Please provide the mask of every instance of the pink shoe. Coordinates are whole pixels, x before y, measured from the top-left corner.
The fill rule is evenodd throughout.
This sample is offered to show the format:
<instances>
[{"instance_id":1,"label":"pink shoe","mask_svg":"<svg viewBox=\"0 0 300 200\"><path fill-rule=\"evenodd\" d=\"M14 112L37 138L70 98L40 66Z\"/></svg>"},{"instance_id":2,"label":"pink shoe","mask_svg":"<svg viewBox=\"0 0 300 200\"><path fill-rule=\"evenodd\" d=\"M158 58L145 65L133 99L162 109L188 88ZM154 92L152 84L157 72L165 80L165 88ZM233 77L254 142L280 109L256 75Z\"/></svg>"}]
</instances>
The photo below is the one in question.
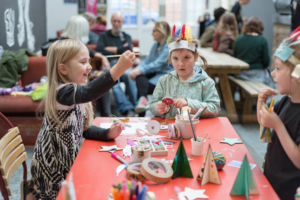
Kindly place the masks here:
<instances>
[{"instance_id":1,"label":"pink shoe","mask_svg":"<svg viewBox=\"0 0 300 200\"><path fill-rule=\"evenodd\" d=\"M149 103L146 97L143 96L138 99L138 103L136 107L135 106L135 111L136 113L140 113L144 112L149 109Z\"/></svg>"}]
</instances>

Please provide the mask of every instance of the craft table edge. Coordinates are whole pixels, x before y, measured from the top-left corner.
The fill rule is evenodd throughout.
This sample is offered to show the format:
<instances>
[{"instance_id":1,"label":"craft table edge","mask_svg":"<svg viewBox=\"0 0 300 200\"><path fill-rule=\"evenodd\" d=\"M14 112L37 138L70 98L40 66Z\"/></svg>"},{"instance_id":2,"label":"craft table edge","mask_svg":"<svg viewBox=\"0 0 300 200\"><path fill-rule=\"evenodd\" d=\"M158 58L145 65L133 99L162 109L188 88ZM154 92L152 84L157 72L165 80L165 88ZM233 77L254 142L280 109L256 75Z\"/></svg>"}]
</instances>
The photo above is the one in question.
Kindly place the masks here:
<instances>
[{"instance_id":1,"label":"craft table edge","mask_svg":"<svg viewBox=\"0 0 300 200\"><path fill-rule=\"evenodd\" d=\"M224 138L240 138L226 117L216 117L218 118L201 119L196 131L197 136L203 137L208 131L208 135L206 138L205 153L210 143L212 151L222 152L226 158L226 164L222 170L219 170L219 174L222 184L218 185L209 182L201 187L201 181L197 180L197 176L204 156L197 157L192 155L191 147L191 143L189 139L183 140L187 157L193 159L190 163L191 168L194 178L179 177L165 184L158 185L151 182L146 182L149 191L153 191L156 196L156 200L161 200L178 199L174 190L174 186L179 186L183 191L185 186L194 189L206 189L205 194L211 199L246 199L245 195L229 195L240 168L227 166L232 160L242 161L246 154L250 163L256 164L254 160L246 148L244 144L236 144L232 146L228 144L220 143ZM72 172L76 195L76 198L81 200L100 199L107 200L112 185L127 180L126 173L125 169L116 177L116 168L120 165L119 161L112 159L109 152L99 152L102 146L109 146L117 144L120 147L124 147L127 143L127 138L133 138L130 136L119 136L116 140L108 142L85 140L73 165L68 175L67 180ZM259 195L250 195L251 200L262 199L270 199L274 200L279 199L277 195L266 178L257 165L252 171L255 180L260 193ZM173 148L176 152L172 153L172 149L168 149L168 156L155 157L159 159L173 160L177 150L180 141L178 139ZM156 120L161 122L165 119L157 118L130 118L130 122L139 122L143 121ZM95 118L94 125L99 126L101 122L112 122L111 118ZM62 189L56 199L60 200L64 199ZM167 132L160 132L159 135L167 135ZM116 151L117 155L121 155L123 151ZM169 123L174 123L174 120L168 120ZM131 161L128 157L126 161Z\"/></svg>"}]
</instances>

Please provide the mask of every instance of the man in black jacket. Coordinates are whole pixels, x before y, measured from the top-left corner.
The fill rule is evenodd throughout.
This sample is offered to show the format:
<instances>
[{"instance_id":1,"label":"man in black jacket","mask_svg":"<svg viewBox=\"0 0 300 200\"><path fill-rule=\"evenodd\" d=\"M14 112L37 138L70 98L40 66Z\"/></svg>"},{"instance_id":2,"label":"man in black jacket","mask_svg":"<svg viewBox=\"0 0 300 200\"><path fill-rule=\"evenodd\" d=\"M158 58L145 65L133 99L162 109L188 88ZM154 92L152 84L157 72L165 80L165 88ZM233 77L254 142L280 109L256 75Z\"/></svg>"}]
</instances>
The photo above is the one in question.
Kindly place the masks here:
<instances>
[{"instance_id":1,"label":"man in black jacket","mask_svg":"<svg viewBox=\"0 0 300 200\"><path fill-rule=\"evenodd\" d=\"M122 26L124 22L123 16L120 12L116 12L111 16L112 29L109 30L100 34L96 50L104 55L116 55L121 54L128 50L131 50L132 43L131 36L122 31ZM137 92L136 85L135 81L129 79L129 73L127 70L119 80L124 82L126 86L126 92L129 96L129 101L126 96L122 90L121 91L120 83L113 87L113 90L117 105L120 112L128 117L133 117L137 114L133 111L136 104L137 98ZM103 109L107 109L109 101L109 95L106 95L99 100L100 105ZM109 58L110 66L113 67L117 62L119 58Z\"/></svg>"}]
</instances>

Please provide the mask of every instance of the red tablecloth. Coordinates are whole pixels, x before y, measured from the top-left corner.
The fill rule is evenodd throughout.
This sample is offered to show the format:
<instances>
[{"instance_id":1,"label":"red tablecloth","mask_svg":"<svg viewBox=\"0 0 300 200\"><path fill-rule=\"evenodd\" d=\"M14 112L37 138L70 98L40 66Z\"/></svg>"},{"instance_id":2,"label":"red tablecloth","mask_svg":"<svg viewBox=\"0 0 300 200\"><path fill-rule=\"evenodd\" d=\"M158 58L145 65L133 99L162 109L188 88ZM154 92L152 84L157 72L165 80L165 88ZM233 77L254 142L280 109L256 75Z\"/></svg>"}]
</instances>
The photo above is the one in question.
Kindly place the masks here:
<instances>
[{"instance_id":1,"label":"red tablecloth","mask_svg":"<svg viewBox=\"0 0 300 200\"><path fill-rule=\"evenodd\" d=\"M239 138L228 119L223 117L209 119L201 119L196 131L197 136L203 137L208 131L209 133L206 138L205 153L209 143L211 144L212 150L222 152L226 157L227 163L223 169L219 171L219 174L222 184L218 185L211 183L200 186L201 181L197 180L198 172L204 156L197 157L192 155L191 144L191 140L183 140L185 148L188 158L193 159L190 164L194 178L179 177L165 184L147 184L148 190L154 192L157 200L161 200L178 199L173 186L179 186L183 191L185 186L194 189L206 189L205 194L211 199L225 200L228 199L246 199L246 196L231 196L230 192L240 168L227 166L232 160L242 161L246 154L250 163L256 164L254 160L246 148L244 144L236 144L232 146L224 143L219 143L225 138ZM107 200L112 185L127 180L126 174L128 173L124 170L116 177L116 169L121 163L111 157L109 152L98 152L102 145L109 146L117 144L120 147L125 147L127 139L133 137L120 136L115 141L107 142L102 142L89 140L85 140L75 161L70 171L73 175L73 179L75 187L77 200L93 200L100 199ZM251 199L270 199L274 200L279 199L275 192L266 178L257 165L252 171L260 193L259 195L251 195ZM173 146L174 152L172 154L172 149L168 149L168 156L161 156L155 158L164 158L167 160L173 160L177 150L180 140ZM93 124L99 126L101 122L111 122L110 118L96 118ZM154 119L158 121L163 121L163 119L157 118L141 118L144 120L149 120ZM130 121L141 121L137 118L131 118ZM57 199L63 199L61 191ZM123 151L116 151L117 155L121 155ZM159 135L167 135L167 132L163 132ZM169 123L174 123L174 120L168 120ZM126 160L131 161L127 158Z\"/></svg>"}]
</instances>

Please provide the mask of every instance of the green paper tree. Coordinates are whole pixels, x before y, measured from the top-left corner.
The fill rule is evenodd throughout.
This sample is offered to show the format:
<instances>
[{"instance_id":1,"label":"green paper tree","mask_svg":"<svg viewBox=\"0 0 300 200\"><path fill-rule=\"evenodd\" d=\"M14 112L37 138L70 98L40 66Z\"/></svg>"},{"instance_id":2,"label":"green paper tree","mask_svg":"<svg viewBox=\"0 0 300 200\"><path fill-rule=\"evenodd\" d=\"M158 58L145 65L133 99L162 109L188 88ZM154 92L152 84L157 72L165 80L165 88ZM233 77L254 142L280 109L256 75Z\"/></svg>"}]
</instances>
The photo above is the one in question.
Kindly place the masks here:
<instances>
[{"instance_id":1,"label":"green paper tree","mask_svg":"<svg viewBox=\"0 0 300 200\"><path fill-rule=\"evenodd\" d=\"M193 176L189 163L184 146L182 140L182 138L179 145L179 146L174 159L172 166L173 171L173 175L172 179L174 179L180 176L188 177L189 178L193 178Z\"/></svg>"},{"instance_id":2,"label":"green paper tree","mask_svg":"<svg viewBox=\"0 0 300 200\"><path fill-rule=\"evenodd\" d=\"M252 194L259 194L259 191L252 173L252 171L249 165L249 164L246 154L243 161L243 162L235 181L232 189L230 195L245 195L247 199L248 200L249 200L249 195Z\"/></svg>"}]
</instances>

